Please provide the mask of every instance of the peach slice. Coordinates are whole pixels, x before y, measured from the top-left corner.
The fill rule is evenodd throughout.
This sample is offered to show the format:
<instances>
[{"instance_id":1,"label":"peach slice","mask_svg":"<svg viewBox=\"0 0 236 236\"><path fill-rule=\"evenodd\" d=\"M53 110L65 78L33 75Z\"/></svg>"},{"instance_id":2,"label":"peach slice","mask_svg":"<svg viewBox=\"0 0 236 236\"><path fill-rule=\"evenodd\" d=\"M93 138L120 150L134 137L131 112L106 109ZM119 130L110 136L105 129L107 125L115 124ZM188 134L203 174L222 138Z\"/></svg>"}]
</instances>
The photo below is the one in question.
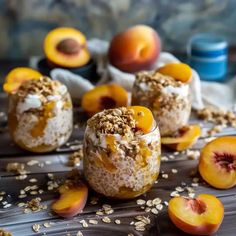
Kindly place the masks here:
<instances>
[{"instance_id":1,"label":"peach slice","mask_svg":"<svg viewBox=\"0 0 236 236\"><path fill-rule=\"evenodd\" d=\"M177 227L183 231L190 234L195 235L209 235L215 233L219 228L222 222L224 215L224 207L220 200L214 196L209 194L201 194L196 198L176 197L172 198L169 202L168 209L168 213L171 220L175 225Z\"/></svg>"},{"instance_id":2,"label":"peach slice","mask_svg":"<svg viewBox=\"0 0 236 236\"><path fill-rule=\"evenodd\" d=\"M223 189L227 189L232 187L236 185L236 137L230 136L223 137L219 137L205 145L201 152L198 169L202 177L207 183L216 188Z\"/></svg>"},{"instance_id":3,"label":"peach slice","mask_svg":"<svg viewBox=\"0 0 236 236\"><path fill-rule=\"evenodd\" d=\"M201 134L201 129L199 125L190 125L184 127L179 130L179 136L175 137L165 137L161 138L161 142L162 144L167 146L172 149L178 151L182 151L192 146L197 140Z\"/></svg>"},{"instance_id":4,"label":"peach slice","mask_svg":"<svg viewBox=\"0 0 236 236\"><path fill-rule=\"evenodd\" d=\"M160 53L161 49L161 41L156 31L150 27L145 25L137 25L115 35L111 41L108 53L109 60L112 65L123 71L131 73L138 72L138 71L151 69L153 65L157 59Z\"/></svg>"},{"instance_id":5,"label":"peach slice","mask_svg":"<svg viewBox=\"0 0 236 236\"><path fill-rule=\"evenodd\" d=\"M82 98L82 107L90 116L105 109L115 108L125 106L127 106L128 102L128 94L126 90L122 87L118 85L114 84L110 84L106 85L103 85L97 86L93 89L84 94Z\"/></svg>"},{"instance_id":6,"label":"peach slice","mask_svg":"<svg viewBox=\"0 0 236 236\"><path fill-rule=\"evenodd\" d=\"M26 67L19 67L15 68L8 73L5 79L5 82L3 86L4 91L8 93L12 93L16 92L20 85L29 80L34 79L39 79L42 75L37 71L33 69Z\"/></svg>"},{"instance_id":7,"label":"peach slice","mask_svg":"<svg viewBox=\"0 0 236 236\"><path fill-rule=\"evenodd\" d=\"M74 68L82 66L88 63L91 57L86 45L86 37L78 30L71 28L61 27L63 28L57 28L49 32L45 38L44 43L44 52L48 60L53 64L68 68Z\"/></svg>"},{"instance_id":8,"label":"peach slice","mask_svg":"<svg viewBox=\"0 0 236 236\"><path fill-rule=\"evenodd\" d=\"M73 186L69 186L63 185L59 188L60 198L52 204L52 210L60 216L61 216L65 218L70 218L76 215L82 211L86 204L87 199L88 195L88 187L85 185Z\"/></svg>"},{"instance_id":9,"label":"peach slice","mask_svg":"<svg viewBox=\"0 0 236 236\"><path fill-rule=\"evenodd\" d=\"M192 71L190 67L186 64L182 63L169 63L171 64L167 64L157 70L157 72L158 72L164 75L170 76L179 81L186 83L190 81L192 77Z\"/></svg>"},{"instance_id":10,"label":"peach slice","mask_svg":"<svg viewBox=\"0 0 236 236\"><path fill-rule=\"evenodd\" d=\"M136 128L139 130L143 131L145 134L151 132L153 129L156 123L152 113L148 108L141 106L131 106L128 108L134 112L133 116L136 122Z\"/></svg>"}]
</instances>

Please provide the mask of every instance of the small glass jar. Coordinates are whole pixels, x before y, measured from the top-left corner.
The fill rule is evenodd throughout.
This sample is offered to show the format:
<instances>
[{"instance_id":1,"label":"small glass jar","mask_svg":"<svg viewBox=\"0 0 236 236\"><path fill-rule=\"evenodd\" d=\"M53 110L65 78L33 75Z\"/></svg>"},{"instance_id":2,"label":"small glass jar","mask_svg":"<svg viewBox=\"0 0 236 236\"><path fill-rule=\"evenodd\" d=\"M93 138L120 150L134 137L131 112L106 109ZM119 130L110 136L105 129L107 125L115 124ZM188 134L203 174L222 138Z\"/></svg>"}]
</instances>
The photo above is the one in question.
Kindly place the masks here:
<instances>
[{"instance_id":1,"label":"small glass jar","mask_svg":"<svg viewBox=\"0 0 236 236\"><path fill-rule=\"evenodd\" d=\"M138 105L145 106L151 110L157 123L160 130L161 136L171 136L181 128L188 123L191 111L191 107L190 88L188 84L178 81L171 77L163 75L154 71L149 72L141 72L137 74L132 91L132 105Z\"/></svg>"},{"instance_id":2,"label":"small glass jar","mask_svg":"<svg viewBox=\"0 0 236 236\"><path fill-rule=\"evenodd\" d=\"M110 133L103 130L97 130L96 127L93 122L100 122L97 118L106 116L114 113L115 112L122 115L122 109L110 109L97 114L89 120L86 129L84 139L84 173L87 180L91 187L97 192L109 197L119 199L127 199L134 198L144 193L151 188L158 176L160 167L160 156L161 152L160 145L160 136L158 126L154 127L152 131L146 134L136 134L131 137L128 137L125 132L123 135L119 133ZM121 126L116 121L114 125Z\"/></svg>"},{"instance_id":3,"label":"small glass jar","mask_svg":"<svg viewBox=\"0 0 236 236\"><path fill-rule=\"evenodd\" d=\"M47 77L41 77L40 79L27 81L18 89L16 93L9 95L8 127L15 143L24 149L34 152L48 152L54 150L65 143L70 137L73 127L73 115L71 98L67 90L66 86L62 84L58 81L54 81Z\"/></svg>"}]
</instances>

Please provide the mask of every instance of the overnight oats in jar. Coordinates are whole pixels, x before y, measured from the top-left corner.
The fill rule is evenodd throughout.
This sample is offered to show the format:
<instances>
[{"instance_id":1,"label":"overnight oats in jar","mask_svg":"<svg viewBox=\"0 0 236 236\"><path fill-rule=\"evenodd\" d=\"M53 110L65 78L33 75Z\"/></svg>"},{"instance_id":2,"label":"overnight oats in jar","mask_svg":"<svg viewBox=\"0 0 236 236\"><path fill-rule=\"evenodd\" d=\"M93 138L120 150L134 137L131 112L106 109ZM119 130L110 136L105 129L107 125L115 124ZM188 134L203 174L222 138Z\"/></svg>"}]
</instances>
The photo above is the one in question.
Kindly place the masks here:
<instances>
[{"instance_id":1,"label":"overnight oats in jar","mask_svg":"<svg viewBox=\"0 0 236 236\"><path fill-rule=\"evenodd\" d=\"M84 140L84 173L87 180L90 185L95 191L108 197L120 199L127 199L134 198L144 193L151 188L158 176L160 167L160 136L158 128L150 110L144 107L139 106L127 107L105 110L98 113L88 120Z\"/></svg>"},{"instance_id":2,"label":"overnight oats in jar","mask_svg":"<svg viewBox=\"0 0 236 236\"><path fill-rule=\"evenodd\" d=\"M132 105L139 105L148 107L152 112L158 125L160 130L161 136L172 136L188 123L191 111L191 106L190 89L189 84L177 80L172 77L165 75L159 73L155 71L143 72L137 73L132 92Z\"/></svg>"},{"instance_id":3,"label":"overnight oats in jar","mask_svg":"<svg viewBox=\"0 0 236 236\"><path fill-rule=\"evenodd\" d=\"M34 152L48 152L54 150L67 141L71 134L73 127L73 115L71 98L67 90L66 86L62 84L58 81L54 81L47 77L42 77L37 80L31 80L23 83L15 93L9 95L8 127L15 143L24 149Z\"/></svg>"}]
</instances>

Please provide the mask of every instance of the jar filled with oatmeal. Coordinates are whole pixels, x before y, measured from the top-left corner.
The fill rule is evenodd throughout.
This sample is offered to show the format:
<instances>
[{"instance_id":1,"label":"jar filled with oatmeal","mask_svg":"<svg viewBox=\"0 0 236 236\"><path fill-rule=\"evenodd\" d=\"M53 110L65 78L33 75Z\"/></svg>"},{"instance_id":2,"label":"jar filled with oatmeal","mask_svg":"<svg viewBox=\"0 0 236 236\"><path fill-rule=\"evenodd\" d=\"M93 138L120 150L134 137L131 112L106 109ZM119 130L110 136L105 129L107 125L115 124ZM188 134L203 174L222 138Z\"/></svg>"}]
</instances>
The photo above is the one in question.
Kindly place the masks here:
<instances>
[{"instance_id":1,"label":"jar filled with oatmeal","mask_svg":"<svg viewBox=\"0 0 236 236\"><path fill-rule=\"evenodd\" d=\"M22 148L34 152L50 152L66 142L70 136L73 128L73 115L71 98L67 90L66 86L62 84L58 81L54 81L47 77L41 77L40 79L28 81L21 85L15 93L9 95L9 101L8 124L11 135L16 144Z\"/></svg>"},{"instance_id":2,"label":"jar filled with oatmeal","mask_svg":"<svg viewBox=\"0 0 236 236\"><path fill-rule=\"evenodd\" d=\"M188 123L191 111L191 106L190 89L189 84L178 81L173 78L169 76L163 75L155 71L148 72L144 71L146 72L141 72L136 75L136 80L135 80L132 92L132 105L139 105L148 107L152 112L158 125L160 130L161 136L173 136L177 131Z\"/></svg>"},{"instance_id":3,"label":"jar filled with oatmeal","mask_svg":"<svg viewBox=\"0 0 236 236\"><path fill-rule=\"evenodd\" d=\"M134 198L144 193L151 188L158 176L160 165L160 136L158 128L150 110L144 107L139 106L127 107L105 110L98 113L88 120L84 140L84 173L87 180L90 185L95 191L108 197L120 199L127 199Z\"/></svg>"}]
</instances>

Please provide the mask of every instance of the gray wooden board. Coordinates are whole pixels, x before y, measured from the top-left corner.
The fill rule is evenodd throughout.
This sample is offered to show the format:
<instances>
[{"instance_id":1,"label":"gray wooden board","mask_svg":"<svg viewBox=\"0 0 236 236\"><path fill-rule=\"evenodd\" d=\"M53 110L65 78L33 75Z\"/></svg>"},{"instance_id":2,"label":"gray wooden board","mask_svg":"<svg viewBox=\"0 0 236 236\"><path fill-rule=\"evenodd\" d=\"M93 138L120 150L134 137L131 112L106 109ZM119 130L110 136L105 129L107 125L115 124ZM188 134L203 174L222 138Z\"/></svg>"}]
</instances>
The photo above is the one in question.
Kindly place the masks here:
<instances>
[{"instance_id":1,"label":"gray wooden board","mask_svg":"<svg viewBox=\"0 0 236 236\"><path fill-rule=\"evenodd\" d=\"M136 203L136 199L127 201L113 201L100 196L98 205L91 205L90 202L91 197L97 194L90 190L88 203L83 212L72 219L63 219L54 214L50 210L50 205L57 196L56 191L48 191L46 185L47 179L47 173L53 173L56 179L63 181L71 168L66 166L67 159L73 148L82 141L84 126L81 126L74 131L70 141L72 145L66 145L55 152L42 155L36 155L31 153L27 153L17 148L12 142L6 130L0 134L0 191L7 191L7 201L13 205L5 210L0 204L0 227L7 229L17 236L48 235L59 236L69 234L73 236L80 230L85 235L93 236L102 235L106 236L111 235L123 236L131 233L134 235L160 235L169 236L186 235L175 227L170 221L167 214L166 207L156 215L144 211ZM167 156L172 155L172 159L161 163L161 170L169 175L168 179L164 179L160 176L156 184L145 195L138 197L147 200L159 197L164 201L170 200L170 193L174 191L175 187L185 185L190 186L192 178L189 173L197 168L197 160L188 160L184 153L173 156L173 153L167 150L163 150L163 155ZM222 224L216 235L232 236L236 234L236 188L225 190L218 190L213 188L201 181L199 187L194 187L196 194L203 193L208 193L213 194L219 197L223 203L225 208L225 216ZM37 186L45 191L40 196L44 204L48 205L48 209L33 213L24 214L22 208L17 207L17 203L31 199L27 198L22 200L18 198L20 190L29 185L34 185L28 181L32 178L38 179ZM31 160L36 160L45 166L34 165L30 167L26 165L26 169L30 172L26 180L16 180L15 175L11 173L6 172L5 168L8 162L17 162L26 163ZM151 224L147 227L145 232L140 232L136 231L131 223L136 215L149 215L151 219ZM112 222L109 224L101 222L101 218L94 213L105 203L110 204L115 212L109 216ZM82 220L97 219L99 223L96 225L89 224L89 228L83 228L80 222ZM216 135L236 135L236 128L228 128ZM204 139L200 139L191 150L199 150L205 144ZM40 224L42 229L36 234L32 229L32 225L36 223ZM6 110L6 97L0 97L1 110ZM53 222L52 226L48 229L42 225L47 222ZM202 125L204 130L212 126L206 123ZM115 218L121 220L120 226L114 223ZM190 123L200 123L200 121L193 118ZM179 171L175 174L171 173L173 168ZM75 119L78 119L80 112L76 112ZM79 168L82 170L82 163ZM183 195L187 195L186 191Z\"/></svg>"}]
</instances>

